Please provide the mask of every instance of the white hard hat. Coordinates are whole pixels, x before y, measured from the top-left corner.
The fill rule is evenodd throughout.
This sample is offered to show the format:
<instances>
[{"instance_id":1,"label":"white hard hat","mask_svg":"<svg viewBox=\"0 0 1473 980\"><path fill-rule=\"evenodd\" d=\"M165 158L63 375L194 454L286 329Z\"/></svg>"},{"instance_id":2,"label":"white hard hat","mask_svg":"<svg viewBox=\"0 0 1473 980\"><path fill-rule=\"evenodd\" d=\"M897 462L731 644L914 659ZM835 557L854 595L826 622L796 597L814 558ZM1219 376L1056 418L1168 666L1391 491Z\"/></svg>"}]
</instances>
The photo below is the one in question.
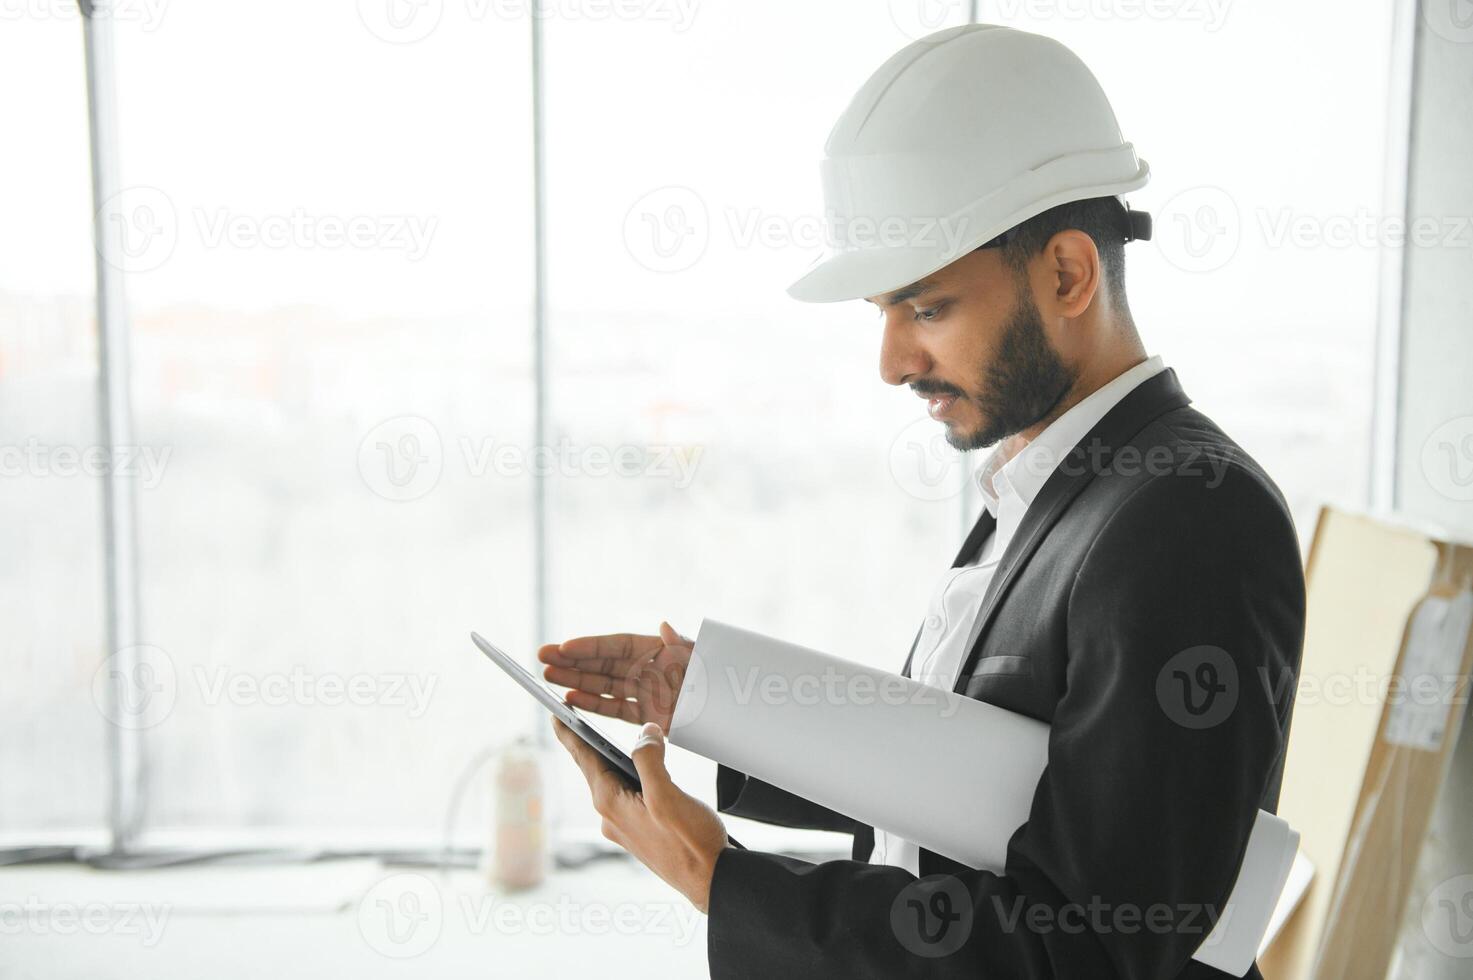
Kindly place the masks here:
<instances>
[{"instance_id":1,"label":"white hard hat","mask_svg":"<svg viewBox=\"0 0 1473 980\"><path fill-rule=\"evenodd\" d=\"M892 55L859 89L830 132L821 166L828 250L787 291L795 300L829 302L879 295L912 284L1042 211L1067 202L1116 195L1144 186L1150 169L1123 138L1108 100L1090 70L1067 47L1049 38L996 25L972 24L932 33ZM1149 238L1149 217L1127 209L1127 237Z\"/></svg>"}]
</instances>

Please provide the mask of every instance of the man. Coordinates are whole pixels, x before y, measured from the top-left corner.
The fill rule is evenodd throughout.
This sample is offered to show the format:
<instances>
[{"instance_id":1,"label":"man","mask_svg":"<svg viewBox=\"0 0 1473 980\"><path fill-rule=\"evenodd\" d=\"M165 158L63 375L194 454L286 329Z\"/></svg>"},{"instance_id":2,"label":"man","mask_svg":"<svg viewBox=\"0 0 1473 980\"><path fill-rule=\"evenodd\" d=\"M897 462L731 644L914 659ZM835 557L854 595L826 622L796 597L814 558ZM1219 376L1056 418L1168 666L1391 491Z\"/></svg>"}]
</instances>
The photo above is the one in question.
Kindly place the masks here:
<instances>
[{"instance_id":1,"label":"man","mask_svg":"<svg viewBox=\"0 0 1473 980\"><path fill-rule=\"evenodd\" d=\"M1226 975L1191 958L1224 909L1258 809L1276 807L1303 633L1304 587L1296 534L1281 494L1257 464L1189 401L1173 371L1145 351L1125 300L1123 244L1149 235L1149 222L1115 196L1143 185L1147 176L1088 69L1055 41L975 24L934 34L900 51L873 75L837 123L826 147L825 190L841 239L789 292L804 300L868 299L883 320L880 375L921 395L957 449L994 447L975 472L986 506L936 591L903 671L912 677L1049 723L1048 760L1026 821L1010 838L1003 873L972 869L725 767L718 774L718 809L765 822L853 833L853 860L815 863L728 847L718 814L672 784L662 758L691 644L664 623L658 636L585 637L541 648L548 680L568 687L574 706L646 725L635 754L644 793L627 792L566 728L557 732L587 775L605 832L708 913L712 977L964 977L1162 980ZM987 778L988 746L944 743L960 778ZM901 238L876 232L898 215Z\"/></svg>"}]
</instances>

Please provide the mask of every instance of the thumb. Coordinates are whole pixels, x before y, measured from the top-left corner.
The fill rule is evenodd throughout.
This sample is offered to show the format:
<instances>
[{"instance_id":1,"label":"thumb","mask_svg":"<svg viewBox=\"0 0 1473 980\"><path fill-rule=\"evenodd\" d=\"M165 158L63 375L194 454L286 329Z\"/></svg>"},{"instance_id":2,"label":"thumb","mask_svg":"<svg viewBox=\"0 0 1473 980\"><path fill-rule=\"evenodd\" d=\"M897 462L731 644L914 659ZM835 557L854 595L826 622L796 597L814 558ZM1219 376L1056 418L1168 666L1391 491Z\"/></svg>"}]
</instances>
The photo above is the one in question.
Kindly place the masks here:
<instances>
[{"instance_id":1,"label":"thumb","mask_svg":"<svg viewBox=\"0 0 1473 980\"><path fill-rule=\"evenodd\" d=\"M679 645L692 646L694 641L681 635L666 621L662 621L660 627L660 634L663 642L669 645Z\"/></svg>"},{"instance_id":2,"label":"thumb","mask_svg":"<svg viewBox=\"0 0 1473 980\"><path fill-rule=\"evenodd\" d=\"M665 766L665 736L657 723L649 722L642 727L640 737L634 746L631 754L639 776L645 801L652 814L658 818L665 804L669 801L674 785Z\"/></svg>"}]
</instances>

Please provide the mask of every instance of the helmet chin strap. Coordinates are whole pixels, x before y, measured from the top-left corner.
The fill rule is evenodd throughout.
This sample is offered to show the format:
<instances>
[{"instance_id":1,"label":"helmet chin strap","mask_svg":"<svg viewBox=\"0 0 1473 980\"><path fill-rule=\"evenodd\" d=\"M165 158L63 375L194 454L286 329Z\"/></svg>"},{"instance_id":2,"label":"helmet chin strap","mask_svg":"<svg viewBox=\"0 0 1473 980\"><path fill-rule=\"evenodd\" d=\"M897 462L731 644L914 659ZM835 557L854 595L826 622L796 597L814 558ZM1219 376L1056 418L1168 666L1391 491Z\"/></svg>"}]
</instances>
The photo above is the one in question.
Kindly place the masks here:
<instances>
[{"instance_id":1,"label":"helmet chin strap","mask_svg":"<svg viewBox=\"0 0 1473 980\"><path fill-rule=\"evenodd\" d=\"M1125 210L1126 223L1125 242L1137 240L1146 241L1152 239L1152 218L1148 212L1133 210L1122 202L1122 206Z\"/></svg>"}]
</instances>

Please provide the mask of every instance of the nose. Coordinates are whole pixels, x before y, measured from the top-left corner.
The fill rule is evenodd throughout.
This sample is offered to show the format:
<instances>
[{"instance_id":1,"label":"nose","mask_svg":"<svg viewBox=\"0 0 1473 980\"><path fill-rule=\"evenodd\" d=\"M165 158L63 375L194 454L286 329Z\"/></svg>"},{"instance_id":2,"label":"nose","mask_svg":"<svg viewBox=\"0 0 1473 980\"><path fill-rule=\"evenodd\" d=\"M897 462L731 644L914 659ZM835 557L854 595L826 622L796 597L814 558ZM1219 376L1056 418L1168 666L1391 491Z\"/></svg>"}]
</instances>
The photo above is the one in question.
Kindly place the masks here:
<instances>
[{"instance_id":1,"label":"nose","mask_svg":"<svg viewBox=\"0 0 1473 980\"><path fill-rule=\"evenodd\" d=\"M899 386L914 378L923 376L930 366L927 354L916 340L913 323L903 308L886 312L880 352L880 375L887 384Z\"/></svg>"}]
</instances>

